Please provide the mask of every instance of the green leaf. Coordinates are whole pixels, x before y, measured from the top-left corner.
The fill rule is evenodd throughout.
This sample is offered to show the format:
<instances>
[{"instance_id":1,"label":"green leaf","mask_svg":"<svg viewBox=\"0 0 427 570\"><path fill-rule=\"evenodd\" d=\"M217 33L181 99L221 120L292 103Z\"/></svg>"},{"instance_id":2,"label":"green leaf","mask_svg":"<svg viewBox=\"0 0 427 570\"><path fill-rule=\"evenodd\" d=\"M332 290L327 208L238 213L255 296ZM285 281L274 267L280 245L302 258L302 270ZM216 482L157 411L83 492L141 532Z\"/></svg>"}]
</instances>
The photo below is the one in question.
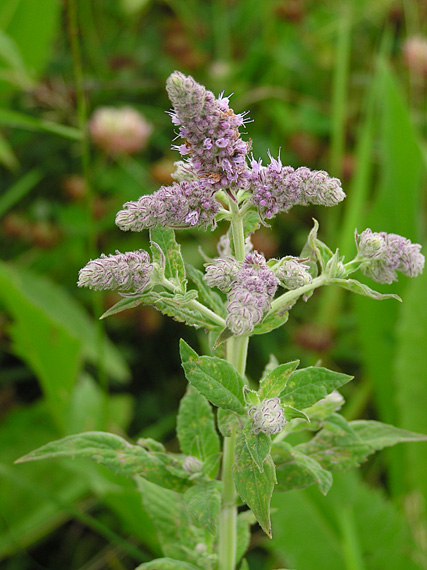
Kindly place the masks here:
<instances>
[{"instance_id":1,"label":"green leaf","mask_svg":"<svg viewBox=\"0 0 427 570\"><path fill-rule=\"evenodd\" d=\"M250 424L249 423L244 431L244 434L247 446L253 460L261 473L263 472L264 468L264 463L270 453L271 447L271 440L270 436L262 432L256 434L252 432Z\"/></svg>"},{"instance_id":2,"label":"green leaf","mask_svg":"<svg viewBox=\"0 0 427 570\"><path fill-rule=\"evenodd\" d=\"M186 279L186 275L184 263L181 253L181 246L176 242L174 230L169 228L159 226L150 230L150 240L152 244L151 248L153 257L153 261L157 262L164 270L165 278L171 281L185 292ZM158 248L160 248L161 254Z\"/></svg>"},{"instance_id":3,"label":"green leaf","mask_svg":"<svg viewBox=\"0 0 427 570\"><path fill-rule=\"evenodd\" d=\"M189 292L180 299L176 294L169 293L164 291L157 294L157 298L151 304L163 314L170 317L179 322L183 322L190 326L197 328L203 327L208 330L218 330L219 326L197 310L186 306L185 303L190 301L194 298L193 294L198 293L194 290Z\"/></svg>"},{"instance_id":4,"label":"green leaf","mask_svg":"<svg viewBox=\"0 0 427 570\"><path fill-rule=\"evenodd\" d=\"M261 399L271 398L280 396L285 387L291 373L296 369L299 364L299 359L276 367L272 370L261 380L259 390L259 395Z\"/></svg>"},{"instance_id":5,"label":"green leaf","mask_svg":"<svg viewBox=\"0 0 427 570\"><path fill-rule=\"evenodd\" d=\"M122 299L116 303L101 315L100 320L105 318L129 309L135 308L141 304L152 304L158 298L158 294L148 293L134 296L126 297Z\"/></svg>"},{"instance_id":6,"label":"green leaf","mask_svg":"<svg viewBox=\"0 0 427 570\"><path fill-rule=\"evenodd\" d=\"M3 108L4 109L0 109L0 125L21 128L26 130L47 132L64 137L65 138L77 141L81 140L82 134L80 130L76 128L45 120L21 113Z\"/></svg>"},{"instance_id":7,"label":"green leaf","mask_svg":"<svg viewBox=\"0 0 427 570\"><path fill-rule=\"evenodd\" d=\"M236 559L235 563L237 564L247 551L250 543L251 538L251 534L250 529L251 525L255 524L256 520L253 514L250 510L248 510L238 514L237 519L237 526L236 549Z\"/></svg>"},{"instance_id":8,"label":"green leaf","mask_svg":"<svg viewBox=\"0 0 427 570\"><path fill-rule=\"evenodd\" d=\"M291 406L301 410L310 406L325 397L329 393L350 381L353 377L320 367L309 367L304 369L298 370L292 373L281 395L281 400L282 404Z\"/></svg>"},{"instance_id":9,"label":"green leaf","mask_svg":"<svg viewBox=\"0 0 427 570\"><path fill-rule=\"evenodd\" d=\"M364 296L369 297L376 300L395 299L399 301L403 301L398 295L394 294L386 294L380 293L372 289L368 286L354 279L344 279L334 278L330 280L330 284L335 284L345 289L357 294Z\"/></svg>"},{"instance_id":10,"label":"green leaf","mask_svg":"<svg viewBox=\"0 0 427 570\"><path fill-rule=\"evenodd\" d=\"M115 473L129 477L139 475L164 487L183 492L191 485L186 481L172 475L167 469L168 464L173 467L176 463L171 457L165 464L165 454L149 453L140 446L130 444L122 438L113 434L101 432L88 432L82 434L72 435L49 443L19 459L16 463L61 457L80 458L86 458L103 465Z\"/></svg>"},{"instance_id":11,"label":"green leaf","mask_svg":"<svg viewBox=\"0 0 427 570\"><path fill-rule=\"evenodd\" d=\"M293 419L302 419L308 423L310 423L310 419L308 415L302 411L295 408L294 407L285 405L284 407L283 405L284 415L287 422Z\"/></svg>"},{"instance_id":12,"label":"green leaf","mask_svg":"<svg viewBox=\"0 0 427 570\"><path fill-rule=\"evenodd\" d=\"M33 169L20 178L10 187L4 192L0 198L0 216L4 215L9 210L34 188L39 183L42 178L42 174L38 169Z\"/></svg>"},{"instance_id":13,"label":"green leaf","mask_svg":"<svg viewBox=\"0 0 427 570\"><path fill-rule=\"evenodd\" d=\"M223 360L216 357L200 356L181 338L180 345L180 349L182 364L188 381L215 406L240 413L244 413L244 403L243 392L244 380L231 364Z\"/></svg>"},{"instance_id":14,"label":"green leaf","mask_svg":"<svg viewBox=\"0 0 427 570\"><path fill-rule=\"evenodd\" d=\"M249 567L248 563L246 559L243 559L241 564L239 570L250 570Z\"/></svg>"},{"instance_id":15,"label":"green leaf","mask_svg":"<svg viewBox=\"0 0 427 570\"><path fill-rule=\"evenodd\" d=\"M189 264L186 264L185 267L188 278L196 285L202 302L217 314L224 318L226 317L225 305L223 300L220 295L207 285L203 277L204 273Z\"/></svg>"},{"instance_id":16,"label":"green leaf","mask_svg":"<svg viewBox=\"0 0 427 570\"><path fill-rule=\"evenodd\" d=\"M17 158L12 147L9 143L7 139L0 133L0 163L11 171L15 171L18 167L19 163ZM20 181L19 179L13 186L17 185ZM7 195L9 191L5 194ZM1 212L1 206L0 209Z\"/></svg>"},{"instance_id":17,"label":"green leaf","mask_svg":"<svg viewBox=\"0 0 427 570\"><path fill-rule=\"evenodd\" d=\"M165 556L191 563L196 563L198 555L195 551L196 546L199 542L203 542L203 532L192 525L183 496L170 490L163 489L156 485L138 477L138 484L144 506L156 528L161 547Z\"/></svg>"},{"instance_id":18,"label":"green leaf","mask_svg":"<svg viewBox=\"0 0 427 570\"><path fill-rule=\"evenodd\" d=\"M204 462L209 456L220 453L220 444L218 435L215 428L214 417L212 409L206 398L192 386L190 385L180 403L177 421L177 434L181 449L184 454L196 457ZM210 474L213 479L216 475L216 468L214 465L215 471Z\"/></svg>"},{"instance_id":19,"label":"green leaf","mask_svg":"<svg viewBox=\"0 0 427 570\"><path fill-rule=\"evenodd\" d=\"M260 525L266 534L271 538L270 503L276 481L274 463L269 455L264 463L264 469L261 473L249 450L243 433L237 437L235 452L236 461L233 467L233 473L236 489L241 498L251 509Z\"/></svg>"},{"instance_id":20,"label":"green leaf","mask_svg":"<svg viewBox=\"0 0 427 570\"><path fill-rule=\"evenodd\" d=\"M208 530L211 534L215 535L216 529L216 520L220 511L221 503L221 495L222 483L219 481L203 481L198 484L188 489L183 496L189 513L194 523L201 528Z\"/></svg>"},{"instance_id":21,"label":"green leaf","mask_svg":"<svg viewBox=\"0 0 427 570\"><path fill-rule=\"evenodd\" d=\"M161 558L150 562L139 565L135 570L200 570L200 567L195 566L192 564L178 560L174 560L171 558Z\"/></svg>"},{"instance_id":22,"label":"green leaf","mask_svg":"<svg viewBox=\"0 0 427 570\"><path fill-rule=\"evenodd\" d=\"M221 434L225 437L231 437L233 432L237 433L243 428L243 424L242 417L238 415L232 411L227 409L219 408L217 415L218 428Z\"/></svg>"},{"instance_id":23,"label":"green leaf","mask_svg":"<svg viewBox=\"0 0 427 570\"><path fill-rule=\"evenodd\" d=\"M276 491L288 491L294 489L301 489L316 483L321 491L325 496L332 485L332 474L326 470L315 460L294 448L286 442L279 442L273 446L272 456L276 467L277 484Z\"/></svg>"},{"instance_id":24,"label":"green leaf","mask_svg":"<svg viewBox=\"0 0 427 570\"><path fill-rule=\"evenodd\" d=\"M282 308L273 312L269 312L263 320L255 326L251 334L256 335L265 334L281 326L287 322L289 316L289 312Z\"/></svg>"},{"instance_id":25,"label":"green leaf","mask_svg":"<svg viewBox=\"0 0 427 570\"><path fill-rule=\"evenodd\" d=\"M341 416L335 415L325 422L325 426L311 441L297 445L295 449L316 460L326 469L332 471L341 471L355 467L367 459L367 457L376 451L402 442L421 441L427 441L427 436L407 431L377 421L360 420L347 423Z\"/></svg>"}]
</instances>

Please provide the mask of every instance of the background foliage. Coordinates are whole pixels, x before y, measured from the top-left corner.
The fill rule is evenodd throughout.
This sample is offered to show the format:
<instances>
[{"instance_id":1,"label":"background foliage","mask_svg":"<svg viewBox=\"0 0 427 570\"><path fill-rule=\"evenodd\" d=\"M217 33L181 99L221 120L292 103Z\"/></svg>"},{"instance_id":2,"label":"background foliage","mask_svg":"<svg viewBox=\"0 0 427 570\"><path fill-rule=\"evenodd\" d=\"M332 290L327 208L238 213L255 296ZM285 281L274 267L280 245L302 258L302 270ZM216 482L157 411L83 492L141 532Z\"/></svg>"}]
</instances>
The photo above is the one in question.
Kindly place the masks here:
<instances>
[{"instance_id":1,"label":"background foliage","mask_svg":"<svg viewBox=\"0 0 427 570\"><path fill-rule=\"evenodd\" d=\"M254 235L255 246L269 256L298 255L315 215L320 221L320 238L350 256L354 251L353 228L400 233L426 246L425 224L426 110L426 69L409 66L403 50L408 37L426 34L427 10L422 1L368 0L243 0L85 0L62 2L58 0L3 0L0 7L0 222L1 226L0 299L0 567L9 570L66 567L72 569L129 568L160 554L156 534L134 485L124 478L122 487L104 467L67 459L13 466L13 460L57 437L96 429L162 439L171 451L178 447L173 437L178 400L186 390L178 354L178 337L203 348L209 340L145 307L111 317L99 324L97 317L118 299L76 289L77 270L98 253L147 248L147 236L122 234L114 225L114 214L123 204L168 183L176 154L169 150L174 130L164 110L170 107L164 88L165 78L177 68L216 92L234 93L232 103L236 113L249 108L254 122L247 125L247 136L254 139L254 155L266 159L268 148L286 164L324 169L342 178L348 199L335 211L297 208ZM427 568L427 456L424 444L407 444L377 455L358 472L335 475L331 492L325 497L314 488L275 495L272 542L255 529L248 558L251 570L287 567L302 570L366 570ZM327 289L295 308L287 326L252 341L248 371L257 378L272 352L282 362L299 358L306 367L321 359L323 365L356 376L356 380L344 388L346 419L373 418L427 434L427 331L426 274L410 282L404 277L385 291L399 294L405 302L378 302ZM97 107L134 105L154 127L147 146L137 155L108 156L92 144L87 149L81 127L85 116L78 95L81 70L89 117ZM218 235L195 236L189 231L181 235L185 257L201 267L198 245L213 255ZM71 46L74 7L82 62Z\"/></svg>"}]
</instances>

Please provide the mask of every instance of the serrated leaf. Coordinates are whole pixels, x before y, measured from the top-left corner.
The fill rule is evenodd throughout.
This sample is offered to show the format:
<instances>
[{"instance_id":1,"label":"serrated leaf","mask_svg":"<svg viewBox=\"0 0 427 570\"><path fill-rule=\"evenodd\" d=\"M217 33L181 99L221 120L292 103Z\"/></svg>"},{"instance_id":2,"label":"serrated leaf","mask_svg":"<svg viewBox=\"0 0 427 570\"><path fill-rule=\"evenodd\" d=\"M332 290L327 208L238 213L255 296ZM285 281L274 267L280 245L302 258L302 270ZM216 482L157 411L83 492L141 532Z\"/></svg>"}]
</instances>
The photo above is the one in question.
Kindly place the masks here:
<instances>
[{"instance_id":1,"label":"serrated leaf","mask_svg":"<svg viewBox=\"0 0 427 570\"><path fill-rule=\"evenodd\" d=\"M202 301L206 305L217 314L224 318L226 317L225 305L223 300L220 295L208 286L203 278L203 272L197 269L190 264L186 264L185 267L188 278L196 285Z\"/></svg>"},{"instance_id":2,"label":"serrated leaf","mask_svg":"<svg viewBox=\"0 0 427 570\"><path fill-rule=\"evenodd\" d=\"M357 294L364 296L369 297L376 300L395 299L401 302L402 300L398 295L394 294L385 294L375 291L365 284L358 281L354 279L341 279L335 278L330 280L330 283L338 285L343 288Z\"/></svg>"},{"instance_id":3,"label":"serrated leaf","mask_svg":"<svg viewBox=\"0 0 427 570\"><path fill-rule=\"evenodd\" d=\"M244 431L245 440L246 440L247 447L251 455L253 460L257 466L260 472L263 472L264 466L264 462L270 453L271 447L271 440L270 436L262 432L257 434L253 433L249 424Z\"/></svg>"},{"instance_id":4,"label":"serrated leaf","mask_svg":"<svg viewBox=\"0 0 427 570\"><path fill-rule=\"evenodd\" d=\"M228 409L240 413L244 413L244 408L243 387L245 383L242 377L232 365L225 361L216 357L200 356L181 338L180 345L180 351L183 368L188 381L194 386L212 403L218 407Z\"/></svg>"},{"instance_id":5,"label":"serrated leaf","mask_svg":"<svg viewBox=\"0 0 427 570\"><path fill-rule=\"evenodd\" d=\"M220 449L220 442L215 427L213 411L207 399L195 388L190 385L180 403L177 421L177 434L181 449L184 454L196 457L204 462L208 457L219 453ZM216 467L214 466L215 472L211 473L212 478L216 476Z\"/></svg>"},{"instance_id":6,"label":"serrated leaf","mask_svg":"<svg viewBox=\"0 0 427 570\"><path fill-rule=\"evenodd\" d=\"M368 420L362 420L347 422L341 416L335 415L325 423L325 427L309 442L298 445L296 449L316 460L326 469L333 471L341 471L355 467L367 459L367 457L376 451L402 442L421 441L427 441L427 435L410 432L384 423Z\"/></svg>"},{"instance_id":7,"label":"serrated leaf","mask_svg":"<svg viewBox=\"0 0 427 570\"><path fill-rule=\"evenodd\" d=\"M161 558L150 562L144 563L138 566L135 570L200 570L200 567L194 565L180 560L174 560L171 558Z\"/></svg>"},{"instance_id":8,"label":"serrated leaf","mask_svg":"<svg viewBox=\"0 0 427 570\"><path fill-rule=\"evenodd\" d=\"M272 370L261 380L259 390L259 395L261 399L271 398L280 396L281 393L284 389L291 373L296 369L299 364L299 360L298 360L280 365L276 367Z\"/></svg>"},{"instance_id":9,"label":"serrated leaf","mask_svg":"<svg viewBox=\"0 0 427 570\"><path fill-rule=\"evenodd\" d=\"M218 330L219 326L197 310L186 306L184 303L192 300L192 296L181 297L177 297L171 293L163 291L157 295L157 298L152 302L152 306L159 310L163 314L170 317L179 322L183 322L190 326L197 328L202 327L209 330Z\"/></svg>"},{"instance_id":10,"label":"serrated leaf","mask_svg":"<svg viewBox=\"0 0 427 570\"><path fill-rule=\"evenodd\" d=\"M298 370L292 373L281 395L281 400L282 404L291 406L301 410L310 406L317 402L336 389L350 381L354 377L327 369L322 367L309 367L304 369Z\"/></svg>"},{"instance_id":11,"label":"serrated leaf","mask_svg":"<svg viewBox=\"0 0 427 570\"><path fill-rule=\"evenodd\" d=\"M236 489L242 500L249 506L263 530L271 538L270 503L276 481L274 463L269 455L264 463L264 469L261 474L248 448L244 435L240 434L237 438L235 452L235 463L233 467L233 473Z\"/></svg>"},{"instance_id":12,"label":"serrated leaf","mask_svg":"<svg viewBox=\"0 0 427 570\"><path fill-rule=\"evenodd\" d=\"M254 328L251 334L256 335L265 334L281 326L287 322L289 316L289 312L285 309L281 308L273 312L268 313L264 319L258 324Z\"/></svg>"},{"instance_id":13,"label":"serrated leaf","mask_svg":"<svg viewBox=\"0 0 427 570\"><path fill-rule=\"evenodd\" d=\"M296 489L301 489L316 483L321 491L325 496L332 485L332 476L330 472L326 470L315 460L294 448L286 442L279 442L273 446L272 454L276 469L277 485L276 490L281 492Z\"/></svg>"},{"instance_id":14,"label":"serrated leaf","mask_svg":"<svg viewBox=\"0 0 427 570\"><path fill-rule=\"evenodd\" d=\"M165 278L184 289L185 291L186 277L184 262L181 253L181 248L175 239L175 233L173 229L158 226L150 230L150 241L159 247L163 254L163 256L154 244L151 248L152 250L153 261L157 261L164 269Z\"/></svg>"},{"instance_id":15,"label":"serrated leaf","mask_svg":"<svg viewBox=\"0 0 427 570\"><path fill-rule=\"evenodd\" d=\"M216 529L216 520L220 511L221 503L221 493L222 483L219 481L203 481L187 490L184 495L184 499L189 513L195 524L204 529L208 530L211 534L215 535Z\"/></svg>"},{"instance_id":16,"label":"serrated leaf","mask_svg":"<svg viewBox=\"0 0 427 570\"><path fill-rule=\"evenodd\" d=\"M230 410L219 408L217 416L218 428L221 434L225 437L231 437L232 433L237 432L241 430L243 426L242 417Z\"/></svg>"},{"instance_id":17,"label":"serrated leaf","mask_svg":"<svg viewBox=\"0 0 427 570\"><path fill-rule=\"evenodd\" d=\"M166 454L149 453L140 446L130 444L122 438L114 434L101 432L86 432L86 433L68 436L62 439L51 442L17 460L16 463L20 463L58 457L86 458L103 465L115 473L129 477L138 475L167 488L182 492L186 490L190 485L187 481L173 476L166 468L169 463L172 467L175 462L171 457L168 461Z\"/></svg>"},{"instance_id":18,"label":"serrated leaf","mask_svg":"<svg viewBox=\"0 0 427 570\"><path fill-rule=\"evenodd\" d=\"M183 496L170 490L163 489L156 485L138 477L137 481L144 506L150 517L156 529L163 553L167 557L184 561L190 563L196 563L198 554L194 551L196 546L202 540L203 532L193 526L190 519Z\"/></svg>"}]
</instances>

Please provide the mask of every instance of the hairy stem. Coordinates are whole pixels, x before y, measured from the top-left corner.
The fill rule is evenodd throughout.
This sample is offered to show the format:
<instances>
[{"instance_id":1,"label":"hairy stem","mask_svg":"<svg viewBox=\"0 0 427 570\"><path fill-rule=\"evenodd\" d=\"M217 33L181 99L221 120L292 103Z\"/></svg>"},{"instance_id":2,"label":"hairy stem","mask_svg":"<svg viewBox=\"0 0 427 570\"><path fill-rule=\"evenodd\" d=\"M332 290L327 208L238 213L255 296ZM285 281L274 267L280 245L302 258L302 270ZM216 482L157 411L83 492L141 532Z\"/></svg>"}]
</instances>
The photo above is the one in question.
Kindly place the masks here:
<instances>
[{"instance_id":1,"label":"hairy stem","mask_svg":"<svg viewBox=\"0 0 427 570\"><path fill-rule=\"evenodd\" d=\"M304 286L297 289L291 290L274 299L271 305L271 311L277 311L293 305L296 300L303 295L323 285L327 284L327 277L324 275L320 275L314 279L310 284Z\"/></svg>"},{"instance_id":2,"label":"hairy stem","mask_svg":"<svg viewBox=\"0 0 427 570\"><path fill-rule=\"evenodd\" d=\"M237 519L236 491L233 479L232 470L235 460L234 454L235 448L236 435L233 431L232 437L224 437L222 473L223 488L219 530L219 545L218 549L219 561L218 570L234 570L236 561ZM245 336L231 337L227 342L227 361L233 365L243 377L245 372L249 337ZM235 256L238 261L242 261L245 255L244 246L244 233L242 216L237 205L230 200L230 209L232 213L231 228L234 246Z\"/></svg>"}]
</instances>

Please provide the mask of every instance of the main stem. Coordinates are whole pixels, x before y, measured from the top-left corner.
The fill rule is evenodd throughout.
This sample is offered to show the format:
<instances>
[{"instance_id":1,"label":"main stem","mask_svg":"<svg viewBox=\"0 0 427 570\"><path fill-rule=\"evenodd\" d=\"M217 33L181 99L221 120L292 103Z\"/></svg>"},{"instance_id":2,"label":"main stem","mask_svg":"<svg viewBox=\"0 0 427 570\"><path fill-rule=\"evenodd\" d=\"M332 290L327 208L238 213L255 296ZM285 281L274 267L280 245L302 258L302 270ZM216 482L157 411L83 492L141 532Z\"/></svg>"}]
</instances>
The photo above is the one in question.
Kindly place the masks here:
<instances>
[{"instance_id":1,"label":"main stem","mask_svg":"<svg viewBox=\"0 0 427 570\"><path fill-rule=\"evenodd\" d=\"M235 452L236 434L233 430L232 436L224 438L222 473L223 487L219 529L219 545L218 549L219 565L219 570L234 570L236 559L237 523L237 497L233 479L232 470L235 460L234 454ZM231 337L227 342L227 361L234 366L241 375L245 374L248 344L249 338L245 336ZM243 261L245 253L244 248L244 238L243 221L238 206L230 200L230 209L232 213L231 227L236 261Z\"/></svg>"}]
</instances>

